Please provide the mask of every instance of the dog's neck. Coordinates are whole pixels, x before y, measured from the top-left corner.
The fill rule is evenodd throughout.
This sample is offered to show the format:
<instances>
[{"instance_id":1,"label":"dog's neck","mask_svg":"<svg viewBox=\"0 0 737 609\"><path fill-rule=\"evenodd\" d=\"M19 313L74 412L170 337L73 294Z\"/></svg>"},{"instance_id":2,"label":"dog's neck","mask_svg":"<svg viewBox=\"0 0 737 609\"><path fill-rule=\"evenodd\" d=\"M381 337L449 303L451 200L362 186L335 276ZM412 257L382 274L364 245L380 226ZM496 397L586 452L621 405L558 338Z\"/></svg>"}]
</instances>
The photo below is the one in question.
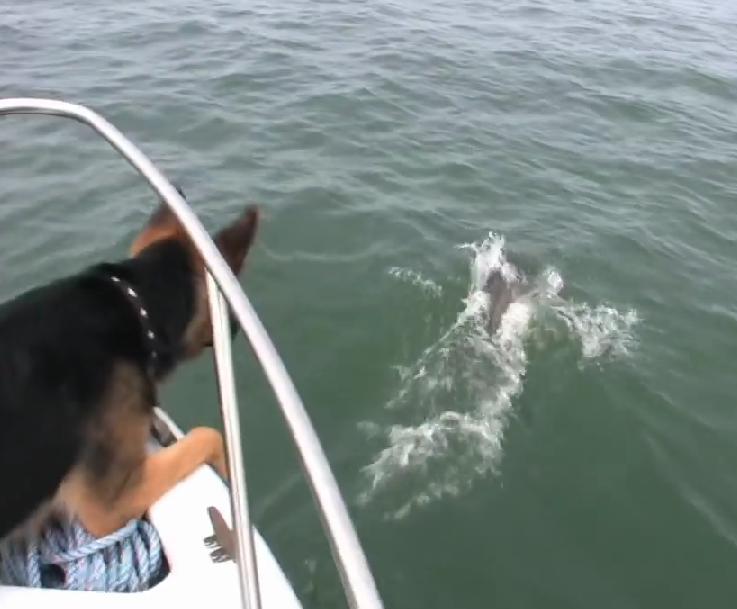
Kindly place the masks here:
<instances>
[{"instance_id":1,"label":"dog's neck","mask_svg":"<svg viewBox=\"0 0 737 609\"><path fill-rule=\"evenodd\" d=\"M102 272L120 294L135 315L141 329L141 340L143 348L149 357L150 374L155 380L165 375L181 360L185 331L194 314L196 285L189 254L184 246L174 241L166 241L148 248L138 256L115 264L102 265L96 269ZM124 293L129 287L136 293L132 298ZM154 333L155 337L153 341L147 336L149 331ZM145 321L142 317L141 308L145 309ZM119 280L115 283L113 276Z\"/></svg>"},{"instance_id":2,"label":"dog's neck","mask_svg":"<svg viewBox=\"0 0 737 609\"><path fill-rule=\"evenodd\" d=\"M145 304L135 288L131 284L114 274L110 274L109 278L129 303L138 316L143 343L147 351L147 359L146 370L151 378L155 378L158 369L159 353L164 351L164 347L160 343L157 333L152 325L150 314Z\"/></svg>"}]
</instances>

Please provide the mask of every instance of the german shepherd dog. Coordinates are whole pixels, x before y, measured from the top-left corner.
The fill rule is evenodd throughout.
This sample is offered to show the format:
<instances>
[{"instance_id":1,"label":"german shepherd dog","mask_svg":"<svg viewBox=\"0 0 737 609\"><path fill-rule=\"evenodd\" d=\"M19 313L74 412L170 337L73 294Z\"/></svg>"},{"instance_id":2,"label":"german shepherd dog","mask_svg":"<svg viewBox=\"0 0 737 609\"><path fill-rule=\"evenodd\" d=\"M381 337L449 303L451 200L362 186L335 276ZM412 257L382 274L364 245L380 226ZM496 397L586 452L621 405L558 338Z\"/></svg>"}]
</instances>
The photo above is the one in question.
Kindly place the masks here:
<instances>
[{"instance_id":1,"label":"german shepherd dog","mask_svg":"<svg viewBox=\"0 0 737 609\"><path fill-rule=\"evenodd\" d=\"M212 329L207 300L204 263L173 213L162 203L132 245L131 257L115 263L100 264L25 293L0 306L0 540L18 531L33 530L51 514L77 519L93 536L102 537L125 525L130 519L140 517L166 492L201 465L210 464L226 476L222 435L212 428L195 428L172 446L151 454L147 451L158 385L183 360L193 357L212 344ZM258 211L252 207L215 236L215 242L234 273L239 274L257 229Z\"/></svg>"}]
</instances>

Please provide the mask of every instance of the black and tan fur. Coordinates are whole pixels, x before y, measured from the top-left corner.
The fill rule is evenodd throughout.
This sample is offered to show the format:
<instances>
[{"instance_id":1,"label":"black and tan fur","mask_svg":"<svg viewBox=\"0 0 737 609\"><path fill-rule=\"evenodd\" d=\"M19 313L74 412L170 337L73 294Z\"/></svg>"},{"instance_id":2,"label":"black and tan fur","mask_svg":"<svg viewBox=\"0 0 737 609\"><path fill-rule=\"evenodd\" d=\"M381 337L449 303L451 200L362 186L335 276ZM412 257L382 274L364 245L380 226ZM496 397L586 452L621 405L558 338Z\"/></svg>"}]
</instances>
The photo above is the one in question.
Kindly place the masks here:
<instances>
[{"instance_id":1,"label":"black and tan fur","mask_svg":"<svg viewBox=\"0 0 737 609\"><path fill-rule=\"evenodd\" d=\"M113 264L102 264L22 294L0 307L0 539L53 511L78 518L93 535L103 536L145 513L158 498L201 465L209 462L225 475L223 444L219 431L197 427L173 445L152 455L146 451L156 397L156 386L183 360L195 356L212 343L212 331L206 299L204 265L173 214L163 204L133 244L130 258ZM257 212L252 207L215 237L217 245L235 273L241 269L257 227ZM110 278L113 273L135 289L148 310L157 338L158 356L152 369L150 349L144 339L139 314Z\"/></svg>"}]
</instances>

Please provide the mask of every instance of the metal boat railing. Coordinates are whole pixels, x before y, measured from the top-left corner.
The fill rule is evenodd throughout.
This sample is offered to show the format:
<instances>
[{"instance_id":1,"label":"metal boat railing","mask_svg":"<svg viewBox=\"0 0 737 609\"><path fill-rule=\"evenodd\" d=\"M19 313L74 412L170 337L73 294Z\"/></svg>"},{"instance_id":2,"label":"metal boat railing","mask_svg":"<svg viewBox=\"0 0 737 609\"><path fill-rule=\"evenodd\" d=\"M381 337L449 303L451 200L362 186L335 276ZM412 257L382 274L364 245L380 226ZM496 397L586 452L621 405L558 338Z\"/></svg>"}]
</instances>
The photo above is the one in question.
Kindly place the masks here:
<instances>
[{"instance_id":1,"label":"metal boat railing","mask_svg":"<svg viewBox=\"0 0 737 609\"><path fill-rule=\"evenodd\" d=\"M274 392L294 441L318 510L351 609L382 609L382 603L364 553L328 461L302 402L282 361L254 309L228 265L192 210L175 188L143 153L106 119L84 106L56 100L32 98L0 98L0 114L43 114L69 118L90 126L105 139L143 176L153 189L170 207L203 257L208 272L207 285L213 322L214 353L230 475L230 489L239 578L244 609L260 609L257 569L248 505L245 469L240 440L240 425L231 354L229 306L245 334Z\"/></svg>"}]
</instances>

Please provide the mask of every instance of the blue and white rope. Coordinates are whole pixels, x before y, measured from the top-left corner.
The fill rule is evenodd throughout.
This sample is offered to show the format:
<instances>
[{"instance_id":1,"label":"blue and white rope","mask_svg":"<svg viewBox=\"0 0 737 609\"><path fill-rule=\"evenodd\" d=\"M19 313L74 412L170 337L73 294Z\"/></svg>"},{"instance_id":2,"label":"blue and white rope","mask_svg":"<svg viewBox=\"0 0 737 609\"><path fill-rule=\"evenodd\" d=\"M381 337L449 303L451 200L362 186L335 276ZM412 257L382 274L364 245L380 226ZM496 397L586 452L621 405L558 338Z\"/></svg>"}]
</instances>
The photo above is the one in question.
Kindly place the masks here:
<instances>
[{"instance_id":1,"label":"blue and white rope","mask_svg":"<svg viewBox=\"0 0 737 609\"><path fill-rule=\"evenodd\" d=\"M74 590L121 592L134 592L148 589L158 581L162 574L164 559L160 538L154 526L144 520L132 520L123 528L103 538L98 539L89 534L78 522L62 524L56 522L49 524L40 536L24 538L12 538L0 544L0 583L26 587Z\"/></svg>"}]
</instances>

